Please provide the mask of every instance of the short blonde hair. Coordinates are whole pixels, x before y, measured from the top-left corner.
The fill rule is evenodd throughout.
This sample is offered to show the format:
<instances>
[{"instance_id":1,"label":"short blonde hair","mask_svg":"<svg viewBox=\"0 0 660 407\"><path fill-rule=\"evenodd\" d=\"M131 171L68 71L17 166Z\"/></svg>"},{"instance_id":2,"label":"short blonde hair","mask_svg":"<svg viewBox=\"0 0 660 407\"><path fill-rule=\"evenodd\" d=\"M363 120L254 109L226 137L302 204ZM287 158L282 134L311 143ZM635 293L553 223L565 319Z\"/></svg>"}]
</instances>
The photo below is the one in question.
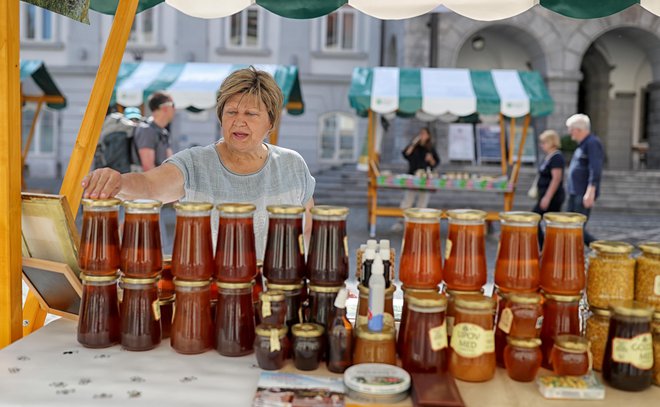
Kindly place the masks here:
<instances>
[{"instance_id":1,"label":"short blonde hair","mask_svg":"<svg viewBox=\"0 0 660 407\"><path fill-rule=\"evenodd\" d=\"M546 130L540 134L539 139L544 142L547 142L554 147L558 149L560 148L561 144L560 138L557 132L553 130Z\"/></svg>"},{"instance_id":2,"label":"short blonde hair","mask_svg":"<svg viewBox=\"0 0 660 407\"><path fill-rule=\"evenodd\" d=\"M264 103L271 123L273 128L277 128L283 106L283 95L279 87L273 77L265 71L258 70L253 66L232 72L225 80L224 80L217 94L217 101L216 114L222 126L222 114L227 101L235 95L243 95L256 98Z\"/></svg>"},{"instance_id":3,"label":"short blonde hair","mask_svg":"<svg viewBox=\"0 0 660 407\"><path fill-rule=\"evenodd\" d=\"M574 114L566 120L566 126L570 129L578 129L583 130L590 131L590 119L588 115L582 114Z\"/></svg>"}]
</instances>

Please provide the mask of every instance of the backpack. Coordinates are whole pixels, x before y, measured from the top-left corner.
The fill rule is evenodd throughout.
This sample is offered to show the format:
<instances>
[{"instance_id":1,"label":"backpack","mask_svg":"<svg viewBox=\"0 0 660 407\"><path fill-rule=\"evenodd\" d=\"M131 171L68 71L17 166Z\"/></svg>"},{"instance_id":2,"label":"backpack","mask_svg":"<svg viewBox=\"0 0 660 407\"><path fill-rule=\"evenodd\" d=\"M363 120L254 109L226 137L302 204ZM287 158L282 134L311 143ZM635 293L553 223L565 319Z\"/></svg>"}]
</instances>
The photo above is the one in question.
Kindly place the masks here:
<instances>
[{"instance_id":1,"label":"backpack","mask_svg":"<svg viewBox=\"0 0 660 407\"><path fill-rule=\"evenodd\" d=\"M136 123L131 120L127 119L120 113L113 113L107 116L103 124L93 163L93 169L109 167L121 173L127 173L132 171L134 167L141 167L139 156L134 140L135 134L141 123Z\"/></svg>"}]
</instances>

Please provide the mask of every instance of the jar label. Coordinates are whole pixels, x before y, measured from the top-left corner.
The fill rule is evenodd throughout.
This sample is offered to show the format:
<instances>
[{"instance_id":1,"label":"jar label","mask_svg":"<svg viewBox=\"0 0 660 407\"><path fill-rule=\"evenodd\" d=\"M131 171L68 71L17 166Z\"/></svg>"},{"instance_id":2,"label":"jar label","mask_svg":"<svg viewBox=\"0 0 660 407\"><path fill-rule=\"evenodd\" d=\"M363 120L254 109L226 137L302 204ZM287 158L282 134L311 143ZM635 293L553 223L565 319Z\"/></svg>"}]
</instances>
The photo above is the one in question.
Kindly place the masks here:
<instances>
[{"instance_id":1,"label":"jar label","mask_svg":"<svg viewBox=\"0 0 660 407\"><path fill-rule=\"evenodd\" d=\"M346 236L344 236L343 240L343 244L345 252L345 256L349 257L348 241L348 237Z\"/></svg>"},{"instance_id":2,"label":"jar label","mask_svg":"<svg viewBox=\"0 0 660 407\"><path fill-rule=\"evenodd\" d=\"M447 324L443 321L442 325L429 329L429 336L431 347L433 351L438 351L443 349L448 346L447 333Z\"/></svg>"},{"instance_id":3,"label":"jar label","mask_svg":"<svg viewBox=\"0 0 660 407\"><path fill-rule=\"evenodd\" d=\"M535 327L537 330L542 328L543 323L544 319L544 316L539 316L536 321L536 323Z\"/></svg>"},{"instance_id":4,"label":"jar label","mask_svg":"<svg viewBox=\"0 0 660 407\"><path fill-rule=\"evenodd\" d=\"M449 257L451 252L452 246L452 242L450 239L446 239L445 248L445 259L446 261Z\"/></svg>"},{"instance_id":5,"label":"jar label","mask_svg":"<svg viewBox=\"0 0 660 407\"><path fill-rule=\"evenodd\" d=\"M506 307L502 312L500 316L500 318L498 322L498 328L507 334L509 334L512 326L513 320L514 318L513 313L510 308Z\"/></svg>"},{"instance_id":6,"label":"jar label","mask_svg":"<svg viewBox=\"0 0 660 407\"><path fill-rule=\"evenodd\" d=\"M494 352L494 332L491 330L487 330L477 325L469 323L460 323L454 326L451 341L451 347L459 356L467 358L476 358L486 353L490 353Z\"/></svg>"},{"instance_id":7,"label":"jar label","mask_svg":"<svg viewBox=\"0 0 660 407\"><path fill-rule=\"evenodd\" d=\"M656 296L660 296L660 275L657 275L654 280L654 287L653 291Z\"/></svg>"},{"instance_id":8,"label":"jar label","mask_svg":"<svg viewBox=\"0 0 660 407\"><path fill-rule=\"evenodd\" d=\"M155 320L158 321L161 319L160 305L158 300L156 300L152 302L152 309Z\"/></svg>"},{"instance_id":9,"label":"jar label","mask_svg":"<svg viewBox=\"0 0 660 407\"><path fill-rule=\"evenodd\" d=\"M639 369L646 370L653 368L653 359L652 336L650 333L645 333L629 339L619 338L617 337L613 339L612 352L612 360L619 363L627 363L632 365Z\"/></svg>"},{"instance_id":10,"label":"jar label","mask_svg":"<svg viewBox=\"0 0 660 407\"><path fill-rule=\"evenodd\" d=\"M451 336L453 330L455 317L451 316L447 316L446 318L447 328L447 332L448 336Z\"/></svg>"},{"instance_id":11,"label":"jar label","mask_svg":"<svg viewBox=\"0 0 660 407\"><path fill-rule=\"evenodd\" d=\"M299 250L301 255L304 255L304 239L303 234L301 234L298 236L298 240Z\"/></svg>"},{"instance_id":12,"label":"jar label","mask_svg":"<svg viewBox=\"0 0 660 407\"><path fill-rule=\"evenodd\" d=\"M270 301L264 300L262 300L262 307L261 312L262 310L262 315L264 318L268 317L272 314Z\"/></svg>"},{"instance_id":13,"label":"jar label","mask_svg":"<svg viewBox=\"0 0 660 407\"><path fill-rule=\"evenodd\" d=\"M270 333L270 352L274 352L282 350L281 349L278 330L273 329Z\"/></svg>"}]
</instances>

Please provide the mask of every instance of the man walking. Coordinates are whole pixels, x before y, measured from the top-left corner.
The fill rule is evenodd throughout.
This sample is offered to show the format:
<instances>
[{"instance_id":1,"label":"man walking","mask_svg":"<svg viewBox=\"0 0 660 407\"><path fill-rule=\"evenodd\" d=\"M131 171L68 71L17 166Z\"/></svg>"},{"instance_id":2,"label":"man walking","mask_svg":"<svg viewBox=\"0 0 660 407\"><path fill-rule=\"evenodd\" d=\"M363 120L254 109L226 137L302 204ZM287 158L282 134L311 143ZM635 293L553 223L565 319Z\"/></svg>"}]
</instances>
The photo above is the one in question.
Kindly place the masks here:
<instances>
[{"instance_id":1,"label":"man walking","mask_svg":"<svg viewBox=\"0 0 660 407\"><path fill-rule=\"evenodd\" d=\"M571 160L568 171L568 202L567 211L572 212L577 212L589 217L591 209L599 195L601 176L604 158L604 152L603 147L598 137L591 133L589 116L582 114L575 114L567 119L566 124L571 137L578 145ZM587 245L596 239L584 229L584 241Z\"/></svg>"},{"instance_id":2,"label":"man walking","mask_svg":"<svg viewBox=\"0 0 660 407\"><path fill-rule=\"evenodd\" d=\"M172 155L172 150L170 146L170 139L167 127L173 119L175 114L174 104L172 98L167 94L163 92L155 92L150 96L148 104L152 114L145 125L144 125L136 132L135 141L143 171L147 171L159 165L167 158Z\"/></svg>"}]
</instances>

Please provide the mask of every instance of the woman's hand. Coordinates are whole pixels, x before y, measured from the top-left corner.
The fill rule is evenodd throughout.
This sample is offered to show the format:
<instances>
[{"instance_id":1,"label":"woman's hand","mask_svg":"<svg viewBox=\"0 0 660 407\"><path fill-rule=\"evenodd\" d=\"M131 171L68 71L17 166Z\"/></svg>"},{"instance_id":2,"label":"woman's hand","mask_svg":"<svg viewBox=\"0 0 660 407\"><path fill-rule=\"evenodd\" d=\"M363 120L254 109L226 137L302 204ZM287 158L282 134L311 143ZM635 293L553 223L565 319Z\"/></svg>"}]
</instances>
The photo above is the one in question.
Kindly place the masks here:
<instances>
[{"instance_id":1,"label":"woman's hand","mask_svg":"<svg viewBox=\"0 0 660 407\"><path fill-rule=\"evenodd\" d=\"M83 198L104 199L113 197L120 192L122 184L122 178L120 173L110 168L100 168L89 173L82 181L82 186L84 190L83 194Z\"/></svg>"},{"instance_id":2,"label":"woman's hand","mask_svg":"<svg viewBox=\"0 0 660 407\"><path fill-rule=\"evenodd\" d=\"M550 202L552 197L550 197L547 195L546 195L540 200L539 205L540 209L541 209L544 211L548 209Z\"/></svg>"}]
</instances>

